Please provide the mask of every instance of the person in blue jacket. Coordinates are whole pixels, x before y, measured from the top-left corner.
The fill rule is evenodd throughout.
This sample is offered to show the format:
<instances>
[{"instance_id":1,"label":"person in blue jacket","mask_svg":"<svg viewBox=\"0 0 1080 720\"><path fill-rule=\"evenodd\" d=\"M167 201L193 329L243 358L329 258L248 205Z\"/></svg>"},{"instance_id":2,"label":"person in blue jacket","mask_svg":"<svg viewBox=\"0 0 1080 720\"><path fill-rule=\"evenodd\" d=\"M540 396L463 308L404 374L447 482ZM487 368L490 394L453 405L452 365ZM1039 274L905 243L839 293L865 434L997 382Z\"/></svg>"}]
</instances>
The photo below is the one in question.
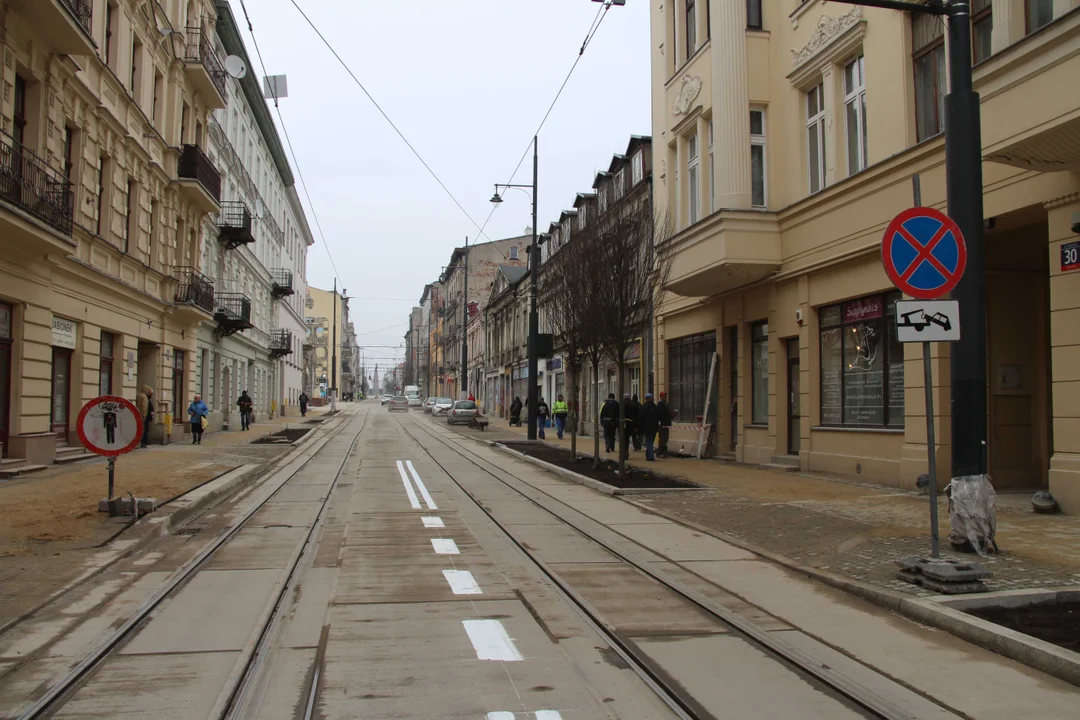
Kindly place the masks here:
<instances>
[{"instance_id":1,"label":"person in blue jacket","mask_svg":"<svg viewBox=\"0 0 1080 720\"><path fill-rule=\"evenodd\" d=\"M188 412L190 418L192 438L192 444L201 444L203 432L203 420L208 414L208 407L202 400L200 395L196 394L192 403L189 405Z\"/></svg>"}]
</instances>

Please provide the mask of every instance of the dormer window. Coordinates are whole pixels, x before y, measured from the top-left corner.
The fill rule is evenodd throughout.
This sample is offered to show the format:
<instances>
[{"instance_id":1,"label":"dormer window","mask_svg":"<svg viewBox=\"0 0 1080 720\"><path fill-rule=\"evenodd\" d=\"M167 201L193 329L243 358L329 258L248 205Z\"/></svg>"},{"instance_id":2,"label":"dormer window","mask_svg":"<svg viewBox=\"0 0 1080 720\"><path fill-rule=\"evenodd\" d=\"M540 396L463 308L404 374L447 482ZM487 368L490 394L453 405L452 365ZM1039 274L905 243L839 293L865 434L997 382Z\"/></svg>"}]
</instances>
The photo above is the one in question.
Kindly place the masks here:
<instances>
[{"instance_id":1,"label":"dormer window","mask_svg":"<svg viewBox=\"0 0 1080 720\"><path fill-rule=\"evenodd\" d=\"M622 197L625 191L625 169L620 169L615 177L615 198L618 199Z\"/></svg>"},{"instance_id":2,"label":"dormer window","mask_svg":"<svg viewBox=\"0 0 1080 720\"><path fill-rule=\"evenodd\" d=\"M587 207L583 206L578 211L578 229L581 230L585 228L586 224Z\"/></svg>"},{"instance_id":3,"label":"dormer window","mask_svg":"<svg viewBox=\"0 0 1080 720\"><path fill-rule=\"evenodd\" d=\"M632 185L636 185L643 179L644 171L644 164L643 151L639 150L633 157L632 166Z\"/></svg>"}]
</instances>

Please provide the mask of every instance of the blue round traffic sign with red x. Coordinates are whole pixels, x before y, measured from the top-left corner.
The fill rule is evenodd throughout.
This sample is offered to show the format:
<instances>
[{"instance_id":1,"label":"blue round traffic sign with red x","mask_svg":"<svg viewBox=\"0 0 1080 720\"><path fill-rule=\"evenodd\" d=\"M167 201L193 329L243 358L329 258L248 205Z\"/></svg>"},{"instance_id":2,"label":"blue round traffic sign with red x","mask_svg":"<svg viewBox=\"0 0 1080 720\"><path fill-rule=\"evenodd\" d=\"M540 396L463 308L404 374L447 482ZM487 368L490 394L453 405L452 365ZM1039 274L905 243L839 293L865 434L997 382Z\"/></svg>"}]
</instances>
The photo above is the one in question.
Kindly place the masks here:
<instances>
[{"instance_id":1,"label":"blue round traffic sign with red x","mask_svg":"<svg viewBox=\"0 0 1080 720\"><path fill-rule=\"evenodd\" d=\"M914 207L900 213L889 223L882 240L882 260L886 273L895 286L910 297L926 300L940 297L951 291L960 280L966 267L967 255L966 245L960 229L952 219L936 209L925 207Z\"/></svg>"}]
</instances>

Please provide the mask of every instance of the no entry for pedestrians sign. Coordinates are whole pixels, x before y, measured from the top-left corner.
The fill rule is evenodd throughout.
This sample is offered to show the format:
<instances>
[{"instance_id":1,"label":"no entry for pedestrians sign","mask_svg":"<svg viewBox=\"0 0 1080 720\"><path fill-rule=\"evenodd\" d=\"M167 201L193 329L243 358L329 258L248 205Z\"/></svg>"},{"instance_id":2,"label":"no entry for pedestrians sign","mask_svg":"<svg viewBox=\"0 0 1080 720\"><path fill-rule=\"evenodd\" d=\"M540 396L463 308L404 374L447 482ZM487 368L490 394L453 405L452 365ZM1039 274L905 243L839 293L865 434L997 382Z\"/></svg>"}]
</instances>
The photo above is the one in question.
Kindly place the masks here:
<instances>
[{"instance_id":1,"label":"no entry for pedestrians sign","mask_svg":"<svg viewBox=\"0 0 1080 720\"><path fill-rule=\"evenodd\" d=\"M887 274L896 287L909 296L921 300L935 299L949 292L957 285L966 267L967 251L963 236L955 222L942 212L929 207L914 207L900 213L889 223L882 240L882 261Z\"/></svg>"},{"instance_id":2,"label":"no entry for pedestrians sign","mask_svg":"<svg viewBox=\"0 0 1080 720\"><path fill-rule=\"evenodd\" d=\"M143 427L142 417L135 405L123 397L115 396L100 396L87 403L79 414L76 426L79 437L86 449L95 454L112 457L124 454L134 449L141 439Z\"/></svg>"}]
</instances>

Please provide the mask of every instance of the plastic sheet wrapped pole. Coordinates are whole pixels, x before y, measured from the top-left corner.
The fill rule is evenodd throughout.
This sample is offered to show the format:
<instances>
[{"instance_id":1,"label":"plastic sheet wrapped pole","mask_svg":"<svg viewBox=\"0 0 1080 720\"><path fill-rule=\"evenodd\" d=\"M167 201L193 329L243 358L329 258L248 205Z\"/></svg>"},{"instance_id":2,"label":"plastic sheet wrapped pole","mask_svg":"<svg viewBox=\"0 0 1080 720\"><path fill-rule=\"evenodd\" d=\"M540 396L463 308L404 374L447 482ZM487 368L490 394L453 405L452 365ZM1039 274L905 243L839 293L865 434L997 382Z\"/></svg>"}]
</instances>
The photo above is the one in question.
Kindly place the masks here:
<instances>
[{"instance_id":1,"label":"plastic sheet wrapped pole","mask_svg":"<svg viewBox=\"0 0 1080 720\"><path fill-rule=\"evenodd\" d=\"M959 550L967 549L968 546L981 556L998 551L995 539L996 525L995 492L988 475L973 475L952 478L949 508L951 530L949 536L950 545Z\"/></svg>"}]
</instances>

